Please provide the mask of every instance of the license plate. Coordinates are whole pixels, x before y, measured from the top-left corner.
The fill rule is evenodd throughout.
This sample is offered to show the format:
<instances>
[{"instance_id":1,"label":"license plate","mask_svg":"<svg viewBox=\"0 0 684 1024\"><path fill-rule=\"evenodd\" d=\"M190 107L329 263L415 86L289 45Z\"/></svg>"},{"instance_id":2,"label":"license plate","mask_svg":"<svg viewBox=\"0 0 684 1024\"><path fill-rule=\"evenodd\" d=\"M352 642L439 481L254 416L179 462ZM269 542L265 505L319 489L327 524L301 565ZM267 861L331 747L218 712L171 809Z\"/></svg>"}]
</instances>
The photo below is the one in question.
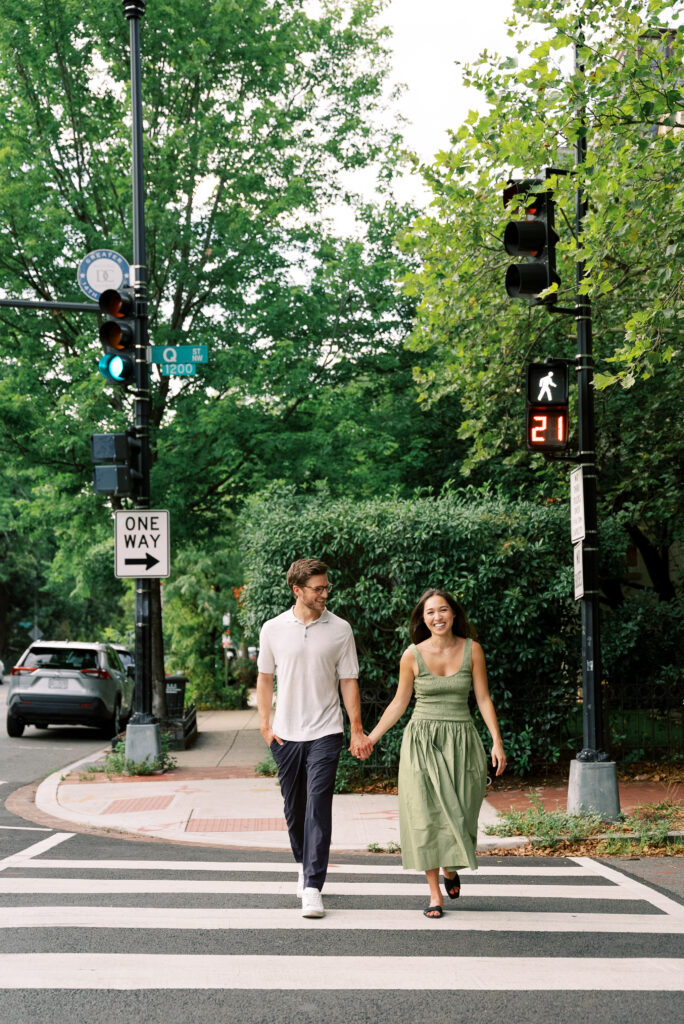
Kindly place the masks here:
<instances>
[{"instance_id":1,"label":"license plate","mask_svg":"<svg viewBox=\"0 0 684 1024\"><path fill-rule=\"evenodd\" d=\"M58 689L64 689L68 688L68 680L59 678L53 678L48 678L48 687Z\"/></svg>"}]
</instances>

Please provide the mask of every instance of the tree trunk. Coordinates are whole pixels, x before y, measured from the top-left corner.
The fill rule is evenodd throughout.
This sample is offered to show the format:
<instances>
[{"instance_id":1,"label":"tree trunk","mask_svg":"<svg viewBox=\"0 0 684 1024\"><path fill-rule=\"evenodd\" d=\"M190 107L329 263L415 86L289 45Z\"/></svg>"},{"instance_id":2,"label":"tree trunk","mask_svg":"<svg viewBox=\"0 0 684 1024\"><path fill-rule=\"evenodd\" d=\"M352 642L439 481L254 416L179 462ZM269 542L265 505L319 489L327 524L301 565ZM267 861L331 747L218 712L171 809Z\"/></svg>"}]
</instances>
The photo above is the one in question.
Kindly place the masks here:
<instances>
[{"instance_id":1,"label":"tree trunk","mask_svg":"<svg viewBox=\"0 0 684 1024\"><path fill-rule=\"evenodd\" d=\"M151 587L150 602L150 619L152 666L152 713L162 721L167 718L163 640L162 623L161 589L159 580L154 580Z\"/></svg>"},{"instance_id":2,"label":"tree trunk","mask_svg":"<svg viewBox=\"0 0 684 1024\"><path fill-rule=\"evenodd\" d=\"M661 600L665 601L675 599L675 590L669 575L669 566L668 549L659 550L637 526L630 525L626 528L630 538L641 554L655 590Z\"/></svg>"}]
</instances>

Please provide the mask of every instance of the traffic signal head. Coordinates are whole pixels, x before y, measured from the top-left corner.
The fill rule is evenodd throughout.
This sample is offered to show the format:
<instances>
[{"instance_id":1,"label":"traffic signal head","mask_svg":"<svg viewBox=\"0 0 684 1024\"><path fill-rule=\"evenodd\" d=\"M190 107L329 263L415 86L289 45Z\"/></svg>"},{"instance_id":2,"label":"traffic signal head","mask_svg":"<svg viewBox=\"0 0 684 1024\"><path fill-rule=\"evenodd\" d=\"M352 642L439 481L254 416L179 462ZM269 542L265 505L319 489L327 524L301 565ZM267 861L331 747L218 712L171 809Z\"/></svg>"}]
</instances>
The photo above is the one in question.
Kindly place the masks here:
<instances>
[{"instance_id":1,"label":"traffic signal head","mask_svg":"<svg viewBox=\"0 0 684 1024\"><path fill-rule=\"evenodd\" d=\"M99 296L99 309L108 317L100 327L99 334L105 351L99 362L99 371L106 380L120 384L126 384L133 380L135 373L135 354L137 321L134 295L132 289L124 288L120 290L108 289Z\"/></svg>"},{"instance_id":2,"label":"traffic signal head","mask_svg":"<svg viewBox=\"0 0 684 1024\"><path fill-rule=\"evenodd\" d=\"M507 224L504 233L504 247L509 255L525 258L525 262L512 264L507 268L505 282L507 294L513 298L524 298L532 305L554 303L557 297L555 292L543 298L539 298L539 294L560 281L556 271L555 245L558 240L554 227L554 203L551 192L543 189L544 182L538 178L519 182L511 181L503 193L504 207L516 196L520 196L524 204L524 220L512 221Z\"/></svg>"},{"instance_id":3,"label":"traffic signal head","mask_svg":"<svg viewBox=\"0 0 684 1024\"><path fill-rule=\"evenodd\" d=\"M136 437L135 431L131 428L124 433L91 435L91 456L93 463L93 489L95 493L105 494L123 497L136 497L139 491L142 474L140 441Z\"/></svg>"}]
</instances>

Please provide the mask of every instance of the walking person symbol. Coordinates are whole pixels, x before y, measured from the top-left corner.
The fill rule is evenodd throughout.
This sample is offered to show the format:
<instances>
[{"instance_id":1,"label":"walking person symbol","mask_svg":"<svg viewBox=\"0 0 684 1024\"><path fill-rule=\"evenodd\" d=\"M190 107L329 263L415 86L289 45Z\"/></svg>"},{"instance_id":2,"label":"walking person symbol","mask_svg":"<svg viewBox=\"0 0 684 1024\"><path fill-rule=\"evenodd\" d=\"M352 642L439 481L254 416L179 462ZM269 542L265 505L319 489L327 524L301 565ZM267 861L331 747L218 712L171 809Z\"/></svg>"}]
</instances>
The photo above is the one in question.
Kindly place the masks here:
<instances>
[{"instance_id":1,"label":"walking person symbol","mask_svg":"<svg viewBox=\"0 0 684 1024\"><path fill-rule=\"evenodd\" d=\"M547 375L539 379L539 390L538 401L546 400L552 403L553 399L551 391L552 388L557 388L558 384L554 380L553 372L551 369Z\"/></svg>"}]
</instances>

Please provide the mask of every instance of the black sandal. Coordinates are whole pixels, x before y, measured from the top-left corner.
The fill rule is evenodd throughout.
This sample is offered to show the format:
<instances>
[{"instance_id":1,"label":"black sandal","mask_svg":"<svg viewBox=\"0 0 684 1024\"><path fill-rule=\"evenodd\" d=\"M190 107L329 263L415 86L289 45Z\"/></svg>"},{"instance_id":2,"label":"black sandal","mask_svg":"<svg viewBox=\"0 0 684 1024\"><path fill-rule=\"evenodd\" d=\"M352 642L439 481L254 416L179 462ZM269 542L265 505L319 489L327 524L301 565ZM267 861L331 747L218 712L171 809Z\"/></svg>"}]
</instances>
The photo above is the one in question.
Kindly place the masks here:
<instances>
[{"instance_id":1,"label":"black sandal","mask_svg":"<svg viewBox=\"0 0 684 1024\"><path fill-rule=\"evenodd\" d=\"M423 915L431 919L438 919L444 916L443 907L436 905L434 906L430 906L423 911Z\"/></svg>"},{"instance_id":2,"label":"black sandal","mask_svg":"<svg viewBox=\"0 0 684 1024\"><path fill-rule=\"evenodd\" d=\"M460 880L457 871L451 879L443 875L444 886L445 890L450 899L458 899L460 895Z\"/></svg>"}]
</instances>

